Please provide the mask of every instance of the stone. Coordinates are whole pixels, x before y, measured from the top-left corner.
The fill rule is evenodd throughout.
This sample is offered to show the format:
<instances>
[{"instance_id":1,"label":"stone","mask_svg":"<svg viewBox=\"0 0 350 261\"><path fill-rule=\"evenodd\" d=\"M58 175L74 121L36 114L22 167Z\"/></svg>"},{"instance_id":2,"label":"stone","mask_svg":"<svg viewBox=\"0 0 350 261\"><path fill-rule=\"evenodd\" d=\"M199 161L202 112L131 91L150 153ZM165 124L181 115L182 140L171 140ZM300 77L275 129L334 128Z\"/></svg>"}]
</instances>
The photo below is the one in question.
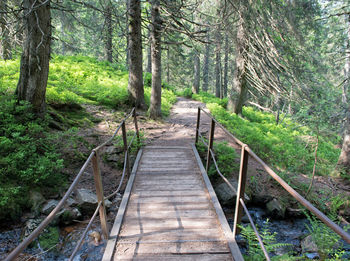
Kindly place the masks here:
<instances>
[{"instance_id":1,"label":"stone","mask_svg":"<svg viewBox=\"0 0 350 261\"><path fill-rule=\"evenodd\" d=\"M39 218L37 219L28 219L25 223L23 230L22 229L21 239L23 239L27 237L39 226L42 221L43 220Z\"/></svg>"},{"instance_id":2,"label":"stone","mask_svg":"<svg viewBox=\"0 0 350 261\"><path fill-rule=\"evenodd\" d=\"M74 207L78 206L78 202L74 199L75 198L69 197L65 203L66 206L69 207Z\"/></svg>"},{"instance_id":3,"label":"stone","mask_svg":"<svg viewBox=\"0 0 350 261\"><path fill-rule=\"evenodd\" d=\"M42 207L41 212L42 213L46 215L50 214L51 211L58 205L59 201L57 200L50 200Z\"/></svg>"},{"instance_id":4,"label":"stone","mask_svg":"<svg viewBox=\"0 0 350 261\"><path fill-rule=\"evenodd\" d=\"M318 253L306 253L305 256L309 259L313 260L316 259L320 259L320 257Z\"/></svg>"},{"instance_id":5,"label":"stone","mask_svg":"<svg viewBox=\"0 0 350 261\"><path fill-rule=\"evenodd\" d=\"M41 193L40 193L36 191L30 191L29 198L31 209L32 212L36 215L40 213L41 207L45 202L46 200Z\"/></svg>"},{"instance_id":6,"label":"stone","mask_svg":"<svg viewBox=\"0 0 350 261\"><path fill-rule=\"evenodd\" d=\"M76 208L64 208L59 214L59 221L61 224L68 225L74 222L74 220L79 220L82 216L81 212Z\"/></svg>"},{"instance_id":7,"label":"stone","mask_svg":"<svg viewBox=\"0 0 350 261\"><path fill-rule=\"evenodd\" d=\"M269 201L266 205L267 211L269 215L275 218L283 219L285 217L286 207L280 201L275 198L273 200Z\"/></svg>"},{"instance_id":8,"label":"stone","mask_svg":"<svg viewBox=\"0 0 350 261\"><path fill-rule=\"evenodd\" d=\"M228 186L226 182L222 182L214 187L214 189L219 200L222 205L229 205L233 206L235 204L236 196L236 192L235 192ZM230 179L229 181L236 190L238 182L233 178L234 179ZM248 196L245 193L245 200L248 201L250 200Z\"/></svg>"},{"instance_id":9,"label":"stone","mask_svg":"<svg viewBox=\"0 0 350 261\"><path fill-rule=\"evenodd\" d=\"M93 214L96 209L97 205L98 202L97 197L91 190L85 189L78 189L76 193L77 201L79 205L80 210L85 214L90 215L88 214ZM108 200L105 200L105 205L107 208L111 207L112 203Z\"/></svg>"},{"instance_id":10,"label":"stone","mask_svg":"<svg viewBox=\"0 0 350 261\"><path fill-rule=\"evenodd\" d=\"M318 248L311 235L306 236L301 242L301 246L303 254L304 253L313 253L318 252Z\"/></svg>"}]
</instances>

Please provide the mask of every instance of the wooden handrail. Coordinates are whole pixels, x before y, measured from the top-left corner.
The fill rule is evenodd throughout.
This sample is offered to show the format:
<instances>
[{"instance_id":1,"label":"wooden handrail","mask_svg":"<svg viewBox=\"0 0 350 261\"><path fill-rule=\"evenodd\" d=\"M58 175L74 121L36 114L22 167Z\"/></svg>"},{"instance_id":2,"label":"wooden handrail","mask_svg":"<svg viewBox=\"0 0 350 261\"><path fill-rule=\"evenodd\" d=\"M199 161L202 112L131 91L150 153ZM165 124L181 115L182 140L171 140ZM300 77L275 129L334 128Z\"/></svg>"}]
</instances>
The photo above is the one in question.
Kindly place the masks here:
<instances>
[{"instance_id":1,"label":"wooden handrail","mask_svg":"<svg viewBox=\"0 0 350 261\"><path fill-rule=\"evenodd\" d=\"M6 257L5 261L12 261L32 242L36 239L45 228L50 224L76 187L90 162L92 162L93 172L96 190L96 195L98 200L98 204L95 212L89 222L89 224L80 240L81 243L86 234L88 229L91 225L92 221L96 218L97 213L99 213L102 232L105 238L108 239L108 229L106 217L105 200L113 196L120 190L125 174L125 172L130 173L129 160L129 147L127 143L127 136L125 124L126 120L133 115L135 131L139 142L140 140L137 119L136 109L134 107L129 114L123 119L111 137L106 141L92 150L92 151L80 170L63 197L58 204L30 235L26 238ZM106 198L104 197L102 180L99 162L100 162L99 155L99 150L112 141L118 133L121 128L122 130L123 142L125 155L123 175L117 190ZM81 244L76 247L69 260L72 260L79 249Z\"/></svg>"},{"instance_id":2,"label":"wooden handrail","mask_svg":"<svg viewBox=\"0 0 350 261\"><path fill-rule=\"evenodd\" d=\"M210 143L214 141L214 134L212 131L216 125L222 129L232 140L241 146L241 157L239 177L237 192L236 208L233 231L234 235L239 231L237 226L241 221L242 213L244 206L242 206L241 201L245 202L244 201L244 197L246 180L248 161L249 156L256 160L265 170L269 175L273 178L292 196L312 213L318 217L323 223L329 227L336 233L342 237L346 242L350 244L350 235L346 232L339 226L332 221L328 217L315 207L307 200L298 193L290 186L280 177L260 158L245 144L237 138L231 133L210 114L200 107L198 107L198 111L196 129L196 137L195 142L198 143L198 137L203 138L200 132L200 114L202 110L211 120L210 137L209 144L204 144L208 147L207 166L207 171L208 171L210 163L208 160L209 154L212 149L212 143Z\"/></svg>"}]
</instances>

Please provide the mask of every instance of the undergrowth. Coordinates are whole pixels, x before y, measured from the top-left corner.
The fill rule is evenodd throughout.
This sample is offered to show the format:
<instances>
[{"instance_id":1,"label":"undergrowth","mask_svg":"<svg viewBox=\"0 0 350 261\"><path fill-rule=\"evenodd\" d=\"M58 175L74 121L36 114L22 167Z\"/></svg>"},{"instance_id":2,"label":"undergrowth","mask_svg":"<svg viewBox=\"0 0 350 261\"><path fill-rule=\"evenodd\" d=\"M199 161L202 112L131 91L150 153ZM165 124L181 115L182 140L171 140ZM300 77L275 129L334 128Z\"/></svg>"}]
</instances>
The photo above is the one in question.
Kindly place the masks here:
<instances>
[{"instance_id":1,"label":"undergrowth","mask_svg":"<svg viewBox=\"0 0 350 261\"><path fill-rule=\"evenodd\" d=\"M298 172L311 174L313 168L314 160L315 138L313 132L306 126L301 127L289 118L286 118L282 124L276 125L274 114L257 111L251 107L244 107L243 112L244 118L230 112L225 109L227 102L225 99L221 100L208 93L201 93L199 94L193 94L192 98L206 103L212 115L240 140L248 145L265 161L278 167L282 170L287 170L291 172ZM328 175L336 164L340 151L335 146L339 140L337 136L331 137L322 137L321 135L318 150L318 161L316 170L318 175Z\"/></svg>"}]
</instances>

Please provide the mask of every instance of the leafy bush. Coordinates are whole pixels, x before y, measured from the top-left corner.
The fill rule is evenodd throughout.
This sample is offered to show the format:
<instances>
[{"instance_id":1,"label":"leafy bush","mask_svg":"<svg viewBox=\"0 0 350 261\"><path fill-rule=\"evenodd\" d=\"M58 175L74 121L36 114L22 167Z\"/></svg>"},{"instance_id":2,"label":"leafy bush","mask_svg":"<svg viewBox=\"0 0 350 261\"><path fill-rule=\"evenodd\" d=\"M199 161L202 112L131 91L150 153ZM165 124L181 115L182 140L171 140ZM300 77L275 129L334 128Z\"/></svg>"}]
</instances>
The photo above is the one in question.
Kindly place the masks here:
<instances>
[{"instance_id":1,"label":"leafy bush","mask_svg":"<svg viewBox=\"0 0 350 261\"><path fill-rule=\"evenodd\" d=\"M213 151L215 155L215 159L216 161L220 171L224 176L229 177L232 172L236 170L238 170L238 164L234 162L238 157L238 156L235 150L226 143L228 142L214 142L213 147ZM197 147L199 154L200 154L204 164L206 164L207 151L207 147L201 142L197 143ZM208 176L211 177L215 177L219 175L217 172L215 165L212 161L212 158L211 160L211 164L208 171Z\"/></svg>"},{"instance_id":2,"label":"leafy bush","mask_svg":"<svg viewBox=\"0 0 350 261\"><path fill-rule=\"evenodd\" d=\"M170 114L170 110L172 106L177 100L176 96L173 91L166 89L162 89L161 102L161 109L163 116L167 116ZM145 101L148 107L150 106L151 88L147 87L146 86L144 91L145 93Z\"/></svg>"},{"instance_id":3,"label":"leafy bush","mask_svg":"<svg viewBox=\"0 0 350 261\"><path fill-rule=\"evenodd\" d=\"M211 114L239 139L250 146L262 159L283 169L291 171L298 171L311 174L314 162L314 152L315 138L311 130L306 127L300 127L290 119L285 119L283 124L276 125L273 114L257 111L250 107L244 107L243 110L244 119L233 113L228 112L223 106L227 103L209 94L200 93L192 95L194 99L206 102ZM324 175L329 174L336 164L339 154L339 149L335 148L334 139L320 136L319 140L318 155L317 174Z\"/></svg>"},{"instance_id":4,"label":"leafy bush","mask_svg":"<svg viewBox=\"0 0 350 261\"><path fill-rule=\"evenodd\" d=\"M225 108L227 107L228 99L226 98L221 99L209 93L205 92L199 92L199 94L193 94L192 97L194 99L200 101L204 103L216 103Z\"/></svg>"},{"instance_id":5,"label":"leafy bush","mask_svg":"<svg viewBox=\"0 0 350 261\"><path fill-rule=\"evenodd\" d=\"M192 98L193 93L192 92L191 88L186 88L182 90L177 92L177 95L180 96L188 98Z\"/></svg>"},{"instance_id":6,"label":"leafy bush","mask_svg":"<svg viewBox=\"0 0 350 261\"><path fill-rule=\"evenodd\" d=\"M0 99L0 219L10 219L18 217L21 211L27 204L27 196L29 191L37 187L41 187L44 191L48 188L54 188L58 181L62 183L64 180L60 173L63 163L48 137L44 133L48 129L46 120L38 119L31 112L31 106L23 101L17 106L15 100L3 95Z\"/></svg>"}]
</instances>

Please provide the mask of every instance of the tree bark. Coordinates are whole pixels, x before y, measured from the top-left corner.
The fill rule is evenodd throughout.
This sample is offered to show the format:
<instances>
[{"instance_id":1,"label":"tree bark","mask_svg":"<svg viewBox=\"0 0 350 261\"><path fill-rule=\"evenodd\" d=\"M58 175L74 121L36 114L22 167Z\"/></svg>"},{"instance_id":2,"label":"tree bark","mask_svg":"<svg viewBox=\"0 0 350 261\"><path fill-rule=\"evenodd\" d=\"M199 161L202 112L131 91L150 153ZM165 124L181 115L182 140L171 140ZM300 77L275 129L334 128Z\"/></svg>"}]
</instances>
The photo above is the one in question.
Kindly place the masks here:
<instances>
[{"instance_id":1,"label":"tree bark","mask_svg":"<svg viewBox=\"0 0 350 261\"><path fill-rule=\"evenodd\" d=\"M223 97L227 97L228 81L228 60L229 50L228 39L228 35L226 32L225 39L225 49L224 66L224 71L223 88Z\"/></svg>"},{"instance_id":2,"label":"tree bark","mask_svg":"<svg viewBox=\"0 0 350 261\"><path fill-rule=\"evenodd\" d=\"M112 9L111 2L108 0L108 2L106 6L105 14L106 28L106 41L105 46L106 56L106 60L110 62L111 64L113 61L113 49L112 40L113 36L112 19Z\"/></svg>"},{"instance_id":3,"label":"tree bark","mask_svg":"<svg viewBox=\"0 0 350 261\"><path fill-rule=\"evenodd\" d=\"M167 51L167 83L170 84L170 46L168 46Z\"/></svg>"},{"instance_id":4,"label":"tree bark","mask_svg":"<svg viewBox=\"0 0 350 261\"><path fill-rule=\"evenodd\" d=\"M236 39L236 58L235 62L236 64L236 68L234 73L233 86L238 93L238 97L234 97L234 93L231 89L228 105L228 109L239 115L242 115L242 111L246 98L248 91L246 77L246 60L245 53L247 50L247 37L245 31L245 15L247 11L244 1L240 1L239 12L239 16L237 32Z\"/></svg>"},{"instance_id":5,"label":"tree bark","mask_svg":"<svg viewBox=\"0 0 350 261\"><path fill-rule=\"evenodd\" d=\"M8 26L9 26L7 19L7 14L3 13L0 13L0 23L1 31L0 35L1 43L1 47L2 55L1 55L4 60L7 60L12 59L12 55L10 39L10 34ZM6 11L7 9L7 0L1 0L0 5L0 10L2 10Z\"/></svg>"},{"instance_id":6,"label":"tree bark","mask_svg":"<svg viewBox=\"0 0 350 261\"><path fill-rule=\"evenodd\" d=\"M128 35L129 43L129 79L128 86L129 98L133 105L138 108L145 108L144 91L143 83L142 54L142 46L141 23L141 0L129 0L129 13L128 11L129 19L129 37Z\"/></svg>"},{"instance_id":7,"label":"tree bark","mask_svg":"<svg viewBox=\"0 0 350 261\"><path fill-rule=\"evenodd\" d=\"M150 118L155 119L161 117L161 33L162 21L160 15L160 0L152 0L152 8L151 12L152 20L151 43L152 72L152 89L151 93L150 114Z\"/></svg>"},{"instance_id":8,"label":"tree bark","mask_svg":"<svg viewBox=\"0 0 350 261\"><path fill-rule=\"evenodd\" d=\"M221 39L220 26L217 30L216 41L216 52L215 50L216 55L215 72L216 79L215 84L216 87L215 90L216 97L220 98L221 96Z\"/></svg>"},{"instance_id":9,"label":"tree bark","mask_svg":"<svg viewBox=\"0 0 350 261\"><path fill-rule=\"evenodd\" d=\"M197 94L198 92L199 94L200 82L200 60L199 53L197 52L195 53L194 62L194 79L192 88L192 92Z\"/></svg>"},{"instance_id":10,"label":"tree bark","mask_svg":"<svg viewBox=\"0 0 350 261\"><path fill-rule=\"evenodd\" d=\"M205 93L206 92L208 91L209 81L209 64L210 46L209 41L210 39L209 32L207 32L207 40L205 52L204 58L203 75L203 84L202 89Z\"/></svg>"},{"instance_id":11,"label":"tree bark","mask_svg":"<svg viewBox=\"0 0 350 261\"><path fill-rule=\"evenodd\" d=\"M349 55L350 49L350 15L346 15L347 32L346 45L346 49L345 53L346 57L344 68L344 74L345 80L343 86L342 100L344 108L346 109L345 121L344 125L343 138L342 148L341 153L338 160L337 167L340 171L344 171L349 172L350 170L350 109L349 96L350 74L350 59Z\"/></svg>"},{"instance_id":12,"label":"tree bark","mask_svg":"<svg viewBox=\"0 0 350 261\"><path fill-rule=\"evenodd\" d=\"M125 33L126 37L126 68L128 71L129 67L129 15L126 15L126 29L125 27L126 35ZM126 0L126 13L129 14L130 4L129 5L130 0Z\"/></svg>"},{"instance_id":13,"label":"tree bark","mask_svg":"<svg viewBox=\"0 0 350 261\"><path fill-rule=\"evenodd\" d=\"M146 71L149 73L153 72L152 71L152 67L151 54L151 25L149 25L148 28L148 38L150 43L149 44L147 50L147 67Z\"/></svg>"},{"instance_id":14,"label":"tree bark","mask_svg":"<svg viewBox=\"0 0 350 261\"><path fill-rule=\"evenodd\" d=\"M48 1L43 5L44 1L30 0L24 0L23 3L25 18L24 22L26 34L26 38L21 59L19 82L17 86L16 93L19 101L24 100L30 102L33 106L33 110L37 115L42 117L46 110L45 96L49 70L50 49L51 39L51 24L50 1Z\"/></svg>"}]
</instances>

